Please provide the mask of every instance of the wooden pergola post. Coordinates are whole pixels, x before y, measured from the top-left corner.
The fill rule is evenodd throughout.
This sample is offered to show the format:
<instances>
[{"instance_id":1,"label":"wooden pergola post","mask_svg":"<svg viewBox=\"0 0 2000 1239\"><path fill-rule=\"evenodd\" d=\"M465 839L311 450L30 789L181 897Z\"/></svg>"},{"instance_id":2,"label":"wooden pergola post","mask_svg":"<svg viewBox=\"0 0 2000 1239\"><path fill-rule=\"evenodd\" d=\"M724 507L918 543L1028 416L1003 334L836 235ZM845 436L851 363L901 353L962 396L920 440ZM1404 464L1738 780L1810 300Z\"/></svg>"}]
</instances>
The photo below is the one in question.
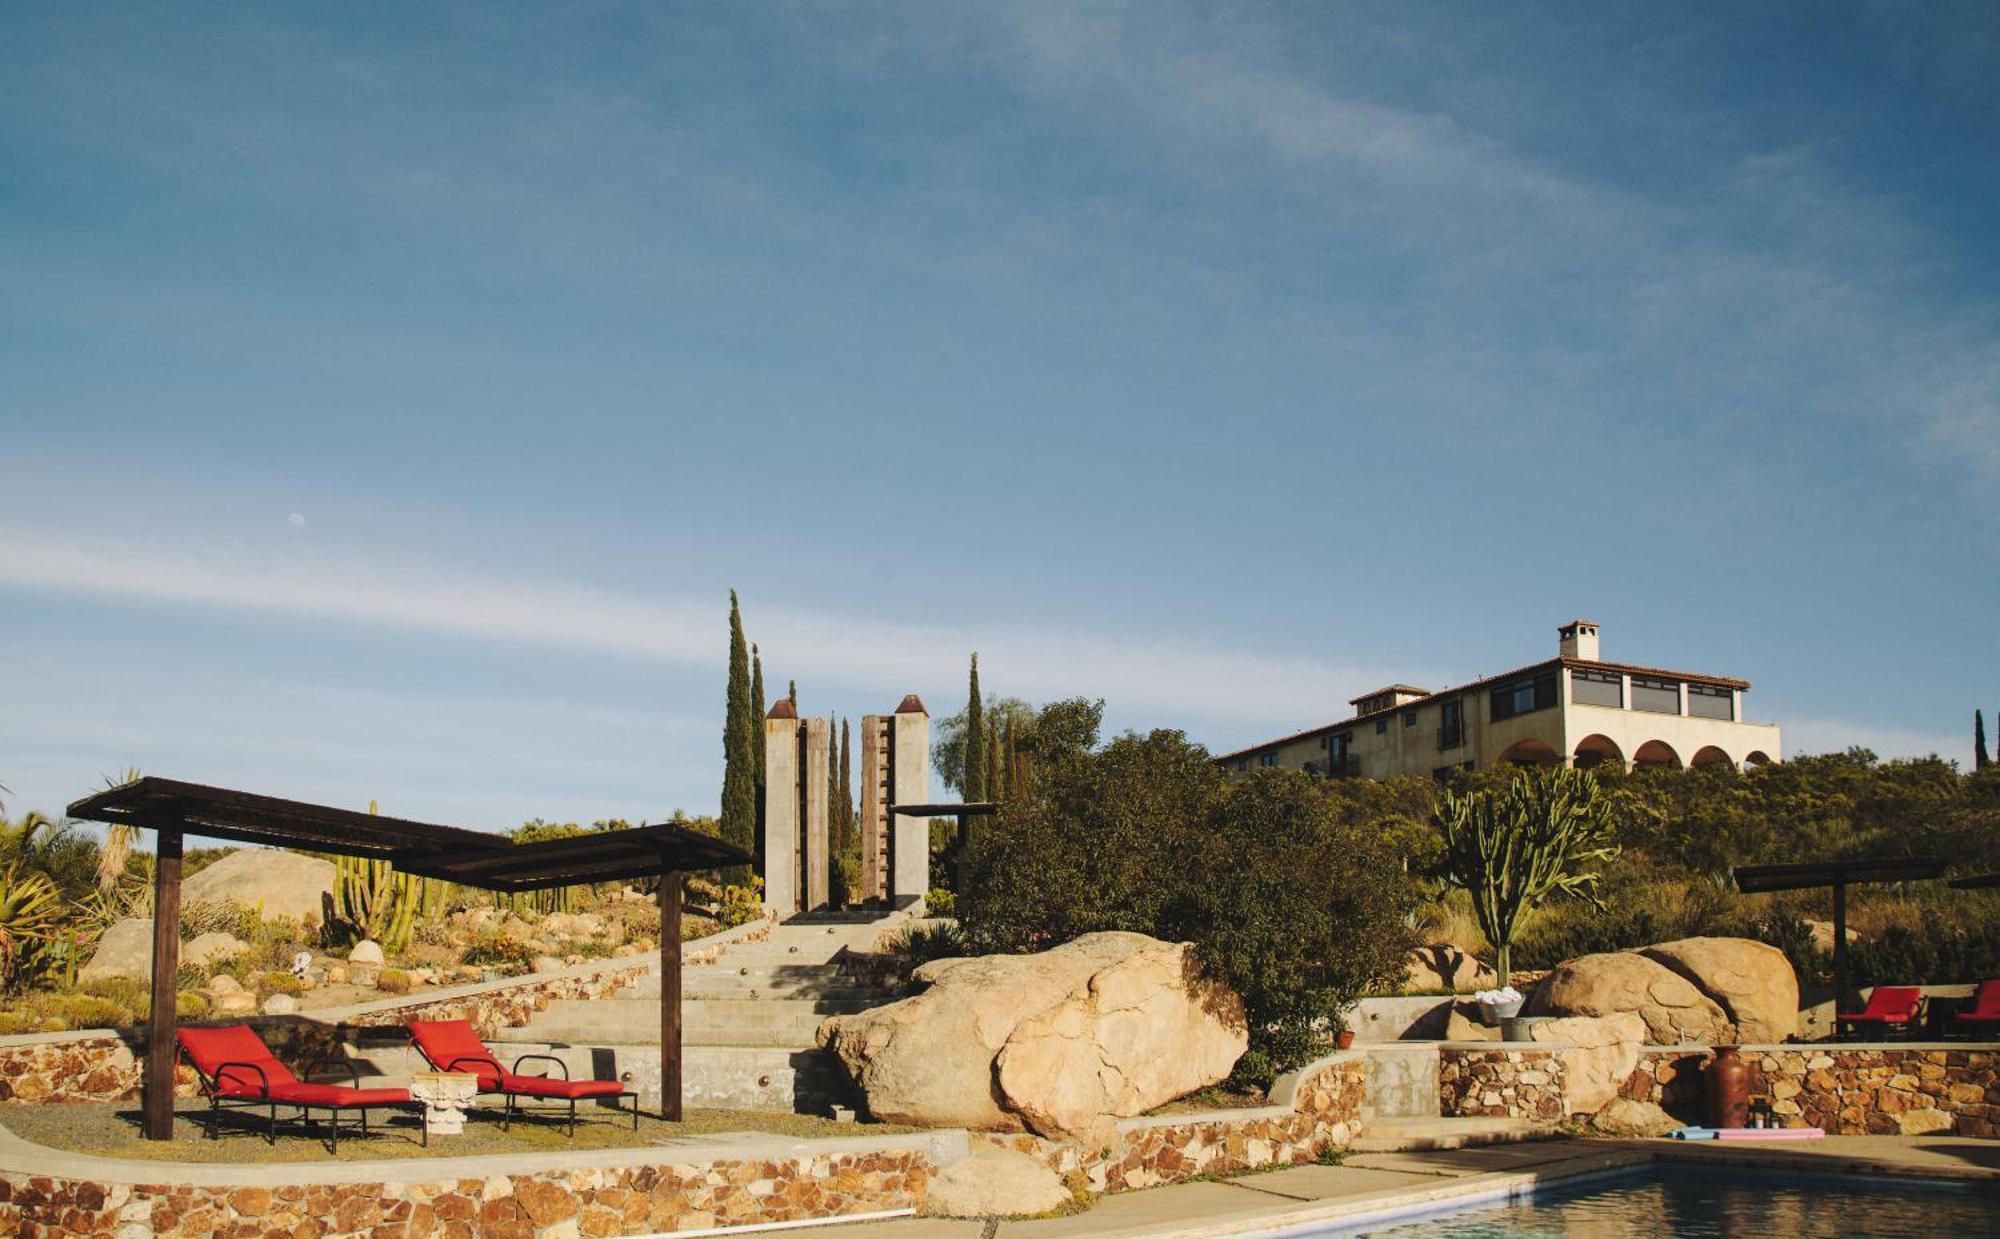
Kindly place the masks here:
<instances>
[{"instance_id":1,"label":"wooden pergola post","mask_svg":"<svg viewBox=\"0 0 2000 1239\"><path fill-rule=\"evenodd\" d=\"M154 890L151 1004L143 1079L143 1132L145 1139L159 1141L173 1138L177 1014L176 1010L183 834L177 829L158 830Z\"/></svg>"},{"instance_id":2,"label":"wooden pergola post","mask_svg":"<svg viewBox=\"0 0 2000 1239\"><path fill-rule=\"evenodd\" d=\"M1846 912L1847 882L1843 879L1834 881L1832 888L1833 958L1834 1009L1837 1016L1846 1000L1848 969L1847 965ZM1839 1024L1835 1021L1835 1036L1839 1036Z\"/></svg>"},{"instance_id":3,"label":"wooden pergola post","mask_svg":"<svg viewBox=\"0 0 2000 1239\"><path fill-rule=\"evenodd\" d=\"M661 960L660 1007L660 1082L662 1119L669 1122L681 1122L683 1117L682 1043L682 894L680 873L672 867L663 853L659 889Z\"/></svg>"}]
</instances>

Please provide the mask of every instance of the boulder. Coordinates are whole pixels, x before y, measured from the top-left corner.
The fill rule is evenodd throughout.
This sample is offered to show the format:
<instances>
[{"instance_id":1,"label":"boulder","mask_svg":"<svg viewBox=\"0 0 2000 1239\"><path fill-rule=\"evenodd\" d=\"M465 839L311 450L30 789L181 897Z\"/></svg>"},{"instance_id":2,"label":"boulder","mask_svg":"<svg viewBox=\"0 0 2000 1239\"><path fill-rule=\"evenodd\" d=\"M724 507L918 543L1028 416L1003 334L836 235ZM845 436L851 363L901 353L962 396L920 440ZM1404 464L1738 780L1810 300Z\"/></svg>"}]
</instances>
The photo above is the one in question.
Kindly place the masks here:
<instances>
[{"instance_id":1,"label":"boulder","mask_svg":"<svg viewBox=\"0 0 2000 1239\"><path fill-rule=\"evenodd\" d=\"M558 971L565 967L564 960L550 955L543 954L534 957L531 964L531 968L534 973L545 973Z\"/></svg>"},{"instance_id":2,"label":"boulder","mask_svg":"<svg viewBox=\"0 0 2000 1239\"><path fill-rule=\"evenodd\" d=\"M101 935L92 958L77 974L80 982L114 979L147 980L151 974L153 923L150 918L126 918L116 922Z\"/></svg>"},{"instance_id":3,"label":"boulder","mask_svg":"<svg viewBox=\"0 0 2000 1239\"><path fill-rule=\"evenodd\" d=\"M370 964L379 966L385 963L384 951L380 944L370 939L361 939L352 949L347 957L350 964Z\"/></svg>"},{"instance_id":4,"label":"boulder","mask_svg":"<svg viewBox=\"0 0 2000 1239\"><path fill-rule=\"evenodd\" d=\"M1620 1089L1637 1066L1640 1048L1647 1036L1648 1026L1638 1014L1628 1012L1602 1017L1572 1017L1545 1019L1528 1025L1532 1042L1557 1043L1573 1047L1565 1057L1565 1110L1572 1115L1594 1114L1619 1096Z\"/></svg>"},{"instance_id":5,"label":"boulder","mask_svg":"<svg viewBox=\"0 0 2000 1239\"><path fill-rule=\"evenodd\" d=\"M210 1017L253 1014L257 1009L257 1003L254 995L239 988L234 991L212 996L210 1010Z\"/></svg>"},{"instance_id":6,"label":"boulder","mask_svg":"<svg viewBox=\"0 0 2000 1239\"><path fill-rule=\"evenodd\" d=\"M1438 992L1464 993L1497 987L1496 973L1462 948L1450 943L1437 943L1418 948L1409 957L1404 989L1410 992Z\"/></svg>"},{"instance_id":7,"label":"boulder","mask_svg":"<svg viewBox=\"0 0 2000 1239\"><path fill-rule=\"evenodd\" d=\"M262 1012L267 1015L281 1015L297 1013L300 1008L299 1000L294 996L283 993L273 993L262 1002Z\"/></svg>"},{"instance_id":8,"label":"boulder","mask_svg":"<svg viewBox=\"0 0 2000 1239\"><path fill-rule=\"evenodd\" d=\"M1015 1131L1027 1127L1050 1137L1100 1131L1105 1120L1137 1114L1225 1078L1248 1043L1241 1003L1234 994L1192 982L1188 944L1169 944L1137 933L1093 933L1041 954L947 959L923 965L914 978L929 988L911 998L852 1015L830 1017L818 1028L817 1043L835 1054L879 1120L919 1125Z\"/></svg>"},{"instance_id":9,"label":"boulder","mask_svg":"<svg viewBox=\"0 0 2000 1239\"><path fill-rule=\"evenodd\" d=\"M1606 1016L1630 1012L1642 1017L1651 1043L1669 1045L1687 1041L1713 1045L1735 1043L1734 1030L1722 1009L1679 974L1644 956L1626 952L1586 955L1559 965L1533 989L1523 1014L1551 1016Z\"/></svg>"},{"instance_id":10,"label":"boulder","mask_svg":"<svg viewBox=\"0 0 2000 1239\"><path fill-rule=\"evenodd\" d=\"M1450 1007L1441 1036L1446 1041L1500 1040L1502 1036L1501 1028L1484 1024L1478 1016L1477 1004L1466 1002L1453 1002Z\"/></svg>"},{"instance_id":11,"label":"boulder","mask_svg":"<svg viewBox=\"0 0 2000 1239\"><path fill-rule=\"evenodd\" d=\"M1609 1102L1592 1117L1591 1126L1599 1134L1617 1137L1659 1137L1683 1126L1655 1103L1620 1097Z\"/></svg>"},{"instance_id":12,"label":"boulder","mask_svg":"<svg viewBox=\"0 0 2000 1239\"><path fill-rule=\"evenodd\" d=\"M1795 972L1784 952L1767 944L1744 938L1698 937L1657 944L1639 952L1687 979L1721 1007L1735 1028L1738 1042L1752 1044L1781 1043L1798 1032L1799 988Z\"/></svg>"},{"instance_id":13,"label":"boulder","mask_svg":"<svg viewBox=\"0 0 2000 1239\"><path fill-rule=\"evenodd\" d=\"M925 1214L961 1218L1048 1213L1070 1202L1073 1194L1046 1164L1026 1154L977 1145L972 1153L931 1175L924 1203Z\"/></svg>"},{"instance_id":14,"label":"boulder","mask_svg":"<svg viewBox=\"0 0 2000 1239\"><path fill-rule=\"evenodd\" d=\"M203 989L212 997L219 997L223 995L244 992L241 984L232 976L225 974L218 974L208 978Z\"/></svg>"},{"instance_id":15,"label":"boulder","mask_svg":"<svg viewBox=\"0 0 2000 1239\"><path fill-rule=\"evenodd\" d=\"M325 903L334 894L336 865L326 860L289 851L259 848L237 850L190 876L182 886L183 903L232 902L257 910L265 918L285 916L302 922L309 916L323 921Z\"/></svg>"},{"instance_id":16,"label":"boulder","mask_svg":"<svg viewBox=\"0 0 2000 1239\"><path fill-rule=\"evenodd\" d=\"M209 932L199 935L182 946L180 957L182 963L205 968L216 963L245 954L251 950L249 945L229 934L220 932Z\"/></svg>"}]
</instances>

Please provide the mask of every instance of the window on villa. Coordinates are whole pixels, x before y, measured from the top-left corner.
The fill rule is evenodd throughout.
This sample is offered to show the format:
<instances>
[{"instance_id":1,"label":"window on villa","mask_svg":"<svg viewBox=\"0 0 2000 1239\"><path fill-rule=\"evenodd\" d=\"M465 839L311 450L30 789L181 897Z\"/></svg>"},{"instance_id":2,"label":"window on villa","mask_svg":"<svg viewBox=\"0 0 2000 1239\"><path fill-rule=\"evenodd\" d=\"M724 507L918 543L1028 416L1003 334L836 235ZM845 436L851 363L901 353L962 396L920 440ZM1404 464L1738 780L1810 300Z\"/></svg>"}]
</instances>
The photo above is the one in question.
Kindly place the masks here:
<instances>
[{"instance_id":1,"label":"window on villa","mask_svg":"<svg viewBox=\"0 0 2000 1239\"><path fill-rule=\"evenodd\" d=\"M1634 676L1632 680L1632 708L1636 710L1672 714L1680 714L1680 701L1679 682L1673 680Z\"/></svg>"},{"instance_id":2,"label":"window on villa","mask_svg":"<svg viewBox=\"0 0 2000 1239\"><path fill-rule=\"evenodd\" d=\"M1619 708L1623 707L1623 687L1622 676L1614 673L1571 669L1572 699L1574 703Z\"/></svg>"},{"instance_id":3,"label":"window on villa","mask_svg":"<svg viewBox=\"0 0 2000 1239\"><path fill-rule=\"evenodd\" d=\"M1688 695L1688 713L1692 716L1729 721L1733 721L1733 692L1728 688L1692 683L1687 684Z\"/></svg>"},{"instance_id":4,"label":"window on villa","mask_svg":"<svg viewBox=\"0 0 2000 1239\"><path fill-rule=\"evenodd\" d=\"M1461 699L1454 699L1440 704L1440 725L1438 735L1439 749L1447 749L1457 747L1464 742Z\"/></svg>"},{"instance_id":5,"label":"window on villa","mask_svg":"<svg viewBox=\"0 0 2000 1239\"><path fill-rule=\"evenodd\" d=\"M1259 766L1268 768L1275 766L1277 759L1276 753L1266 753L1259 756Z\"/></svg>"},{"instance_id":6,"label":"window on villa","mask_svg":"<svg viewBox=\"0 0 2000 1239\"><path fill-rule=\"evenodd\" d=\"M1235 762L1235 767L1238 772L1246 772L1249 768L1249 762L1247 758L1239 759Z\"/></svg>"},{"instance_id":7,"label":"window on villa","mask_svg":"<svg viewBox=\"0 0 2000 1239\"><path fill-rule=\"evenodd\" d=\"M1414 710L1404 712L1402 716L1403 724L1406 728L1416 726L1418 719L1418 712Z\"/></svg>"},{"instance_id":8,"label":"window on villa","mask_svg":"<svg viewBox=\"0 0 2000 1239\"><path fill-rule=\"evenodd\" d=\"M1514 717L1554 706L1556 702L1556 673L1552 670L1529 678L1520 680L1492 689L1490 696L1491 718L1496 721Z\"/></svg>"},{"instance_id":9,"label":"window on villa","mask_svg":"<svg viewBox=\"0 0 2000 1239\"><path fill-rule=\"evenodd\" d=\"M1379 719L1375 725L1375 730L1378 735L1386 733L1388 724L1386 719Z\"/></svg>"}]
</instances>

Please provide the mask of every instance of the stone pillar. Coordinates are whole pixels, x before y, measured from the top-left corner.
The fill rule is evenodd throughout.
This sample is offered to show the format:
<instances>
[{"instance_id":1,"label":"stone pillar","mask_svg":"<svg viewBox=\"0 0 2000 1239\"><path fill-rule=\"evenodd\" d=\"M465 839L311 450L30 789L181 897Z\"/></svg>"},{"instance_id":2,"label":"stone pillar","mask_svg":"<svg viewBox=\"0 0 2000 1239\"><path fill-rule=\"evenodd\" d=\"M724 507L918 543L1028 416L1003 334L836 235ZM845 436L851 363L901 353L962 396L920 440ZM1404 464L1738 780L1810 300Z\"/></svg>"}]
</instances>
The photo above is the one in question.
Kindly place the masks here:
<instances>
[{"instance_id":1,"label":"stone pillar","mask_svg":"<svg viewBox=\"0 0 2000 1239\"><path fill-rule=\"evenodd\" d=\"M799 910L798 854L801 835L799 783L799 721L791 701L782 698L771 707L764 723L766 790L764 808L765 907L783 918Z\"/></svg>"},{"instance_id":2,"label":"stone pillar","mask_svg":"<svg viewBox=\"0 0 2000 1239\"><path fill-rule=\"evenodd\" d=\"M930 717L918 695L909 694L892 717L890 790L893 805L927 804L930 761ZM923 900L930 888L929 861L929 818L897 815L891 818L889 897L892 904Z\"/></svg>"},{"instance_id":3,"label":"stone pillar","mask_svg":"<svg viewBox=\"0 0 2000 1239\"><path fill-rule=\"evenodd\" d=\"M800 860L802 909L808 911L825 908L829 900L829 863L828 778L829 772L828 719L810 718L802 722L799 729L801 750L797 763L801 781Z\"/></svg>"},{"instance_id":4,"label":"stone pillar","mask_svg":"<svg viewBox=\"0 0 2000 1239\"><path fill-rule=\"evenodd\" d=\"M889 807L891 801L889 775L891 754L888 739L891 720L889 716L869 715L862 719L860 775L861 895L864 900L887 899L889 892L888 856L890 832Z\"/></svg>"}]
</instances>

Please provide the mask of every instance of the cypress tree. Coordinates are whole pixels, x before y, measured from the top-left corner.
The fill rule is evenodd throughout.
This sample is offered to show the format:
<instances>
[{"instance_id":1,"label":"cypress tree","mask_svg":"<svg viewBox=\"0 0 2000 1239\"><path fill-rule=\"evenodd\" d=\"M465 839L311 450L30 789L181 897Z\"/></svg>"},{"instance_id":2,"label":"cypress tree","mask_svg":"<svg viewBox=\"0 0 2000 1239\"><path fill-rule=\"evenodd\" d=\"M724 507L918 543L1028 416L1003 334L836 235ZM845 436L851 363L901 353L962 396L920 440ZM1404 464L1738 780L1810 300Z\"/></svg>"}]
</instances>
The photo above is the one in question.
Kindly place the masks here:
<instances>
[{"instance_id":1,"label":"cypress tree","mask_svg":"<svg viewBox=\"0 0 2000 1239\"><path fill-rule=\"evenodd\" d=\"M753 736L749 655L743 632L736 591L730 591L730 623L729 672L724 738L724 773L721 802L720 827L723 840L755 853L757 834L757 794ZM722 873L725 883L747 885L751 869L735 865Z\"/></svg>"},{"instance_id":2,"label":"cypress tree","mask_svg":"<svg viewBox=\"0 0 2000 1239\"><path fill-rule=\"evenodd\" d=\"M987 762L987 732L980 689L977 652L971 655L969 678L969 696L964 719L964 753L960 789L962 799L967 802L982 801L986 796Z\"/></svg>"},{"instance_id":3,"label":"cypress tree","mask_svg":"<svg viewBox=\"0 0 2000 1239\"><path fill-rule=\"evenodd\" d=\"M1990 759L1982 711L1975 710L1975 770L1984 770L1990 765Z\"/></svg>"},{"instance_id":4,"label":"cypress tree","mask_svg":"<svg viewBox=\"0 0 2000 1239\"><path fill-rule=\"evenodd\" d=\"M788 699L792 705L796 708L798 700L796 684L795 679L788 682Z\"/></svg>"},{"instance_id":5,"label":"cypress tree","mask_svg":"<svg viewBox=\"0 0 2000 1239\"><path fill-rule=\"evenodd\" d=\"M995 800L1001 798L1005 784L1002 747L997 722L988 722L986 744L988 755L988 768L984 799Z\"/></svg>"},{"instance_id":6,"label":"cypress tree","mask_svg":"<svg viewBox=\"0 0 2000 1239\"><path fill-rule=\"evenodd\" d=\"M840 850L845 852L856 844L856 812L853 799L851 763L850 728L848 719L842 718L840 728L838 794L839 819L841 835Z\"/></svg>"},{"instance_id":7,"label":"cypress tree","mask_svg":"<svg viewBox=\"0 0 2000 1239\"><path fill-rule=\"evenodd\" d=\"M767 712L767 705L760 652L756 643L750 645L751 657L751 690L752 712L750 716L753 741L752 752L760 808L766 780L766 768L764 748L761 742L761 727Z\"/></svg>"}]
</instances>

